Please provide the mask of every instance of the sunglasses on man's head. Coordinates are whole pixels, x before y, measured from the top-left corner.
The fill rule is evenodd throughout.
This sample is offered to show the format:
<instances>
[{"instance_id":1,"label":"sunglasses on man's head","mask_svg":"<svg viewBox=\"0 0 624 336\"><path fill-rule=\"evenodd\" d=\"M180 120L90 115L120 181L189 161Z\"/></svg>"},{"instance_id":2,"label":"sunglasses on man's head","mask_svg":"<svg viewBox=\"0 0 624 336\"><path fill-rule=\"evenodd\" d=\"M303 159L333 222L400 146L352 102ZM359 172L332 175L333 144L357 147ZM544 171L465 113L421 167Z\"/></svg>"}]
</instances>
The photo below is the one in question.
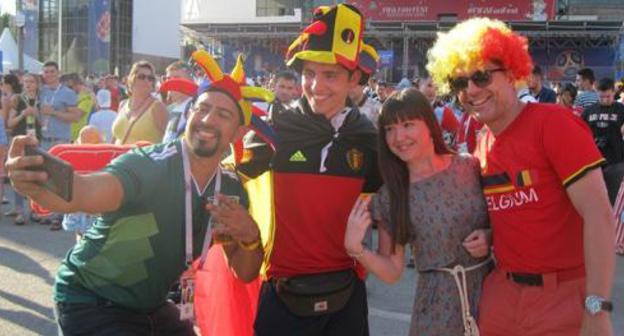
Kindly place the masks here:
<instances>
[{"instance_id":1,"label":"sunglasses on man's head","mask_svg":"<svg viewBox=\"0 0 624 336\"><path fill-rule=\"evenodd\" d=\"M141 74L137 74L136 77L137 79L142 80L147 80L153 82L156 80L155 76L151 75Z\"/></svg>"},{"instance_id":2,"label":"sunglasses on man's head","mask_svg":"<svg viewBox=\"0 0 624 336\"><path fill-rule=\"evenodd\" d=\"M451 88L454 92L458 92L467 89L470 80L479 88L484 88L491 84L492 80L492 74L495 72L504 71L507 69L501 68L492 69L481 70L474 72L470 77L463 76L449 79L449 83Z\"/></svg>"}]
</instances>

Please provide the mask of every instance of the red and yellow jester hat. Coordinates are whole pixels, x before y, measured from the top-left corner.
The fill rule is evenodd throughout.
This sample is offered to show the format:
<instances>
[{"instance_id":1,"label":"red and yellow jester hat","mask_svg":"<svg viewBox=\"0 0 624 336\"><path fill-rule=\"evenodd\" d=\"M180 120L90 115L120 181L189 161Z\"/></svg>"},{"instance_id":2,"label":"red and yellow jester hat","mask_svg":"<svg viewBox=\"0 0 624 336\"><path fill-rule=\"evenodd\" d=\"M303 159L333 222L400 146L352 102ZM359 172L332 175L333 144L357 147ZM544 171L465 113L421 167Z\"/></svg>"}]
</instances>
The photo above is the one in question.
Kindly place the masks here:
<instances>
[{"instance_id":1,"label":"red and yellow jester hat","mask_svg":"<svg viewBox=\"0 0 624 336\"><path fill-rule=\"evenodd\" d=\"M192 58L205 72L211 83L207 91L218 91L223 92L229 95L237 102L242 114L245 127L249 126L252 118L252 102L264 101L269 103L273 101L274 97L273 93L261 87L247 86L246 79L243 67L243 60L242 55L239 55L237 62L230 75L224 74L215 60L204 50L197 50L192 54Z\"/></svg>"},{"instance_id":2,"label":"red and yellow jester hat","mask_svg":"<svg viewBox=\"0 0 624 336\"><path fill-rule=\"evenodd\" d=\"M469 74L477 70L483 70L488 60L499 64L511 73L517 83L525 80L532 70L533 66L528 49L528 43L526 38L514 32L503 22L487 18L473 18L459 24L446 33L439 33L434 46L429 50L427 69L440 92L444 94L450 92L449 80L460 74Z\"/></svg>"},{"instance_id":3,"label":"red and yellow jester hat","mask_svg":"<svg viewBox=\"0 0 624 336\"><path fill-rule=\"evenodd\" d=\"M309 61L327 64L340 64L351 71L358 67L359 54L361 49L364 20L361 14L355 7L345 4L340 4L336 6L320 6L314 12L313 21L289 47L287 51L286 60L288 66L300 71L302 61Z\"/></svg>"},{"instance_id":4,"label":"red and yellow jester hat","mask_svg":"<svg viewBox=\"0 0 624 336\"><path fill-rule=\"evenodd\" d=\"M359 83L359 85L366 85L370 76L376 72L379 60L379 56L374 47L363 42L360 54L358 66L362 73Z\"/></svg>"}]
</instances>

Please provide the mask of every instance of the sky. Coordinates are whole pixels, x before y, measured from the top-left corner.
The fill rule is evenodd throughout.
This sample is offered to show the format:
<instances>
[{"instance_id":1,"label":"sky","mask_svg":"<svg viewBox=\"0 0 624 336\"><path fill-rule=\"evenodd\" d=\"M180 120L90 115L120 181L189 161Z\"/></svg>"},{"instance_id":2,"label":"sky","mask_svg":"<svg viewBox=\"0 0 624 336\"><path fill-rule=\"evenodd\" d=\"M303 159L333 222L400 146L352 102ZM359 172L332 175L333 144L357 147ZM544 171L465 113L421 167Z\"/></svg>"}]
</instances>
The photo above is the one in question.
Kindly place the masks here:
<instances>
[{"instance_id":1,"label":"sky","mask_svg":"<svg viewBox=\"0 0 624 336\"><path fill-rule=\"evenodd\" d=\"M14 15L16 8L16 1L14 0L0 0L0 14L3 14L8 13L12 15Z\"/></svg>"}]
</instances>

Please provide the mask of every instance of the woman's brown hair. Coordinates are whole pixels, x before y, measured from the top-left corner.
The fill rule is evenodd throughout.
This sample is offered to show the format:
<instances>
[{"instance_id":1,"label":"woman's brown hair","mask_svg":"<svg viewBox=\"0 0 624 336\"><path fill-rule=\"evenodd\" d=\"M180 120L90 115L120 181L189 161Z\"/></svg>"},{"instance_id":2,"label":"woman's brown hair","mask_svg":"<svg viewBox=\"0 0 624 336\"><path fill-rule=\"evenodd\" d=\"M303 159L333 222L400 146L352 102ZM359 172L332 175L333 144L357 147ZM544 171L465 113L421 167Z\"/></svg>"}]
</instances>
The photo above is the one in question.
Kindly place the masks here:
<instances>
[{"instance_id":1,"label":"woman's brown hair","mask_svg":"<svg viewBox=\"0 0 624 336\"><path fill-rule=\"evenodd\" d=\"M379 148L378 163L381 174L389 193L390 203L390 220L394 229L390 234L392 238L392 252L396 244L404 245L408 242L411 232L409 205L409 190L410 182L407 164L391 151L386 141L386 132L385 127L396 123L414 119L421 120L426 124L433 141L435 153L439 155L454 153L446 145L443 138L441 128L436 118L432 107L426 97L414 88L397 91L389 96L382 106L380 116L378 120L379 138L378 144Z\"/></svg>"}]
</instances>

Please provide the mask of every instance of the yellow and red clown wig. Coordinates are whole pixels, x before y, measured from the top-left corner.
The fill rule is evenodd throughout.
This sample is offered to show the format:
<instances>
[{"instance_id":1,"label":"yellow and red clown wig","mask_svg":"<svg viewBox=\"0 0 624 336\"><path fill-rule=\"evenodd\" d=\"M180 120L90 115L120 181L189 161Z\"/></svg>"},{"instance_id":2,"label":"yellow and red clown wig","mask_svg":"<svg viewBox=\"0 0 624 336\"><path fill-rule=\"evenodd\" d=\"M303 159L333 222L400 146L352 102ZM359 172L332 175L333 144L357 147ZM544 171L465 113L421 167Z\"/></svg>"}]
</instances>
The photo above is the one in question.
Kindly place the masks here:
<instances>
[{"instance_id":1,"label":"yellow and red clown wig","mask_svg":"<svg viewBox=\"0 0 624 336\"><path fill-rule=\"evenodd\" d=\"M252 102L272 102L274 98L273 93L261 87L247 86L245 74L243 67L243 58L240 54L236 64L230 75L223 73L218 64L206 50L197 50L192 55L192 59L203 69L211 83L206 91L217 91L225 93L231 97L236 101L242 116L241 120L245 126L249 126L252 120L253 111L252 106Z\"/></svg>"},{"instance_id":2,"label":"yellow and red clown wig","mask_svg":"<svg viewBox=\"0 0 624 336\"><path fill-rule=\"evenodd\" d=\"M364 20L360 12L353 6L345 4L340 4L336 6L322 6L315 9L312 23L306 27L300 36L289 46L286 56L286 65L300 72L303 60L327 64L339 64L350 70L355 70L358 66L359 55L361 50Z\"/></svg>"},{"instance_id":3,"label":"yellow and red clown wig","mask_svg":"<svg viewBox=\"0 0 624 336\"><path fill-rule=\"evenodd\" d=\"M506 24L500 21L487 18L474 18L460 23L446 33L439 33L434 46L429 50L427 69L442 95L450 92L449 80L461 74L466 75L478 70L483 70L487 62L493 62L508 70L512 75L516 83L525 81L532 70L533 66L531 57L528 51L528 43L525 37L513 32Z\"/></svg>"}]
</instances>

